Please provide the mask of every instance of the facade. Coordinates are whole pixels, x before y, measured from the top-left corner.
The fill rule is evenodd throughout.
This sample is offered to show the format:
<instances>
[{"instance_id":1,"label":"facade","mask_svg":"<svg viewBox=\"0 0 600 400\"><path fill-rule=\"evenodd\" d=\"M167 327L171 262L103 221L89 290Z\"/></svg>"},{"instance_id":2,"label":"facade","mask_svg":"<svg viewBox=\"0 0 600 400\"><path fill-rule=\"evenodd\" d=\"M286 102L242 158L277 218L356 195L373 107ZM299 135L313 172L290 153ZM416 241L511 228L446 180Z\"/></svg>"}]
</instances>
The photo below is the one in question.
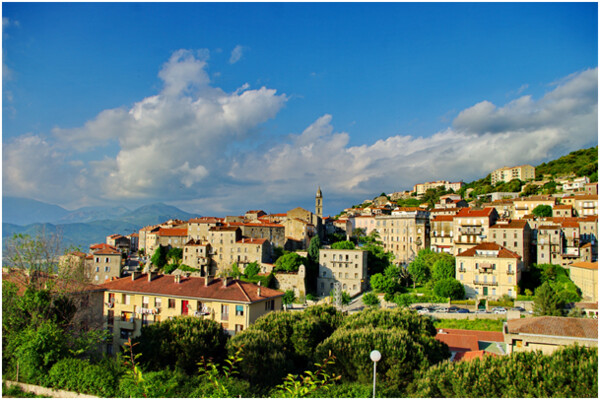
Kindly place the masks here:
<instances>
[{"instance_id":1,"label":"facade","mask_svg":"<svg viewBox=\"0 0 600 400\"><path fill-rule=\"evenodd\" d=\"M274 246L281 247L285 247L285 226L281 224L267 223L258 222L240 223L231 223L227 226L236 226L240 228L242 236L255 239L266 239Z\"/></svg>"},{"instance_id":2,"label":"facade","mask_svg":"<svg viewBox=\"0 0 600 400\"><path fill-rule=\"evenodd\" d=\"M349 233L350 237L354 235L354 229L360 229L364 230L365 235L369 235L373 230L376 230L377 226L375 216L369 215L367 216L359 216L349 217L348 219L351 223L351 229Z\"/></svg>"},{"instance_id":3,"label":"facade","mask_svg":"<svg viewBox=\"0 0 600 400\"><path fill-rule=\"evenodd\" d=\"M417 196L423 195L428 189L435 189L444 186L447 191L451 189L456 192L460 190L464 186L464 182L451 182L443 180L439 181L429 182L417 184L413 187L413 192L417 192Z\"/></svg>"},{"instance_id":4,"label":"facade","mask_svg":"<svg viewBox=\"0 0 600 400\"><path fill-rule=\"evenodd\" d=\"M580 195L575 197L573 203L573 207L576 211L578 216L583 217L598 215L598 195Z\"/></svg>"},{"instance_id":5,"label":"facade","mask_svg":"<svg viewBox=\"0 0 600 400\"><path fill-rule=\"evenodd\" d=\"M526 181L535 179L535 168L530 165L520 165L522 166L509 167L505 167L494 170L491 174L491 184L494 185L499 182L509 182L514 179L518 179L522 181Z\"/></svg>"},{"instance_id":6,"label":"facade","mask_svg":"<svg viewBox=\"0 0 600 400\"><path fill-rule=\"evenodd\" d=\"M106 237L106 243L109 245L114 247L123 252L129 252L131 247L130 240L128 237L120 235L121 234L114 234Z\"/></svg>"},{"instance_id":7,"label":"facade","mask_svg":"<svg viewBox=\"0 0 600 400\"><path fill-rule=\"evenodd\" d=\"M490 233L490 227L495 224L498 218L498 212L493 208L489 207L482 210L476 210L469 208L463 208L454 216L453 223L454 256L486 240L489 241Z\"/></svg>"},{"instance_id":8,"label":"facade","mask_svg":"<svg viewBox=\"0 0 600 400\"><path fill-rule=\"evenodd\" d=\"M526 215L531 214L536 207L540 205L547 205L553 208L556 203L556 198L549 196L530 196L532 197L513 199L514 209L514 219L523 219Z\"/></svg>"},{"instance_id":9,"label":"facade","mask_svg":"<svg viewBox=\"0 0 600 400\"><path fill-rule=\"evenodd\" d=\"M207 217L200 218L194 218L187 221L187 231L188 239L199 240L207 240L209 236L209 232L210 228L223 225L223 219L219 218Z\"/></svg>"},{"instance_id":10,"label":"facade","mask_svg":"<svg viewBox=\"0 0 600 400\"><path fill-rule=\"evenodd\" d=\"M107 282L101 286L105 291L103 313L107 330L113 334L113 341L107 344L107 352L114 355L128 339L139 335L142 327L157 322L182 316L209 319L219 322L225 330L233 334L248 328L259 317L269 312L282 309L283 292L236 280L189 277L135 273L130 277L118 279Z\"/></svg>"},{"instance_id":11,"label":"facade","mask_svg":"<svg viewBox=\"0 0 600 400\"><path fill-rule=\"evenodd\" d=\"M525 220L498 220L494 225L490 227L490 241L500 245L521 256L525 269L528 269L532 263L533 258L531 245L532 237L532 231L527 221Z\"/></svg>"},{"instance_id":12,"label":"facade","mask_svg":"<svg viewBox=\"0 0 600 400\"><path fill-rule=\"evenodd\" d=\"M319 186L317 193L316 192L315 205L315 213L318 217L322 218L323 216L323 196L320 188Z\"/></svg>"},{"instance_id":13,"label":"facade","mask_svg":"<svg viewBox=\"0 0 600 400\"><path fill-rule=\"evenodd\" d=\"M552 212L553 217L573 217L573 207L570 205L554 205L553 208L553 214Z\"/></svg>"},{"instance_id":14,"label":"facade","mask_svg":"<svg viewBox=\"0 0 600 400\"><path fill-rule=\"evenodd\" d=\"M183 256L182 263L192 268L200 270L200 275L205 276L215 274L215 271L210 271L211 261L211 247L209 243L205 241L191 239L183 246Z\"/></svg>"},{"instance_id":15,"label":"facade","mask_svg":"<svg viewBox=\"0 0 600 400\"><path fill-rule=\"evenodd\" d=\"M321 248L319 254L319 274L317 280L317 292L322 296L327 296L334 288L334 283L339 282L343 291L345 291L351 296L361 293L367 288L367 251L359 250L347 250L329 249Z\"/></svg>"},{"instance_id":16,"label":"facade","mask_svg":"<svg viewBox=\"0 0 600 400\"><path fill-rule=\"evenodd\" d=\"M410 262L417 254L419 250L430 247L429 238L429 214L426 210L416 207L399 207L394 210L390 216L379 216L375 217L376 223L376 228L378 232L385 251L389 251L393 253L395 257L393 262L397 264L404 264Z\"/></svg>"},{"instance_id":17,"label":"facade","mask_svg":"<svg viewBox=\"0 0 600 400\"><path fill-rule=\"evenodd\" d=\"M503 329L505 342L509 353L531 351L540 351L545 354L550 354L562 347L575 344L587 347L598 347L598 320L589 318L574 318L564 317L542 316L508 320L504 325Z\"/></svg>"},{"instance_id":18,"label":"facade","mask_svg":"<svg viewBox=\"0 0 600 400\"><path fill-rule=\"evenodd\" d=\"M541 225L538 227L537 238L537 264L544 264L549 263L558 265L562 264L563 242L563 237L560 225L552 224L547 225Z\"/></svg>"},{"instance_id":19,"label":"facade","mask_svg":"<svg viewBox=\"0 0 600 400\"><path fill-rule=\"evenodd\" d=\"M430 249L435 252L439 253L443 252L451 254L454 254L453 229L453 222L454 216L450 215L436 215L430 219Z\"/></svg>"},{"instance_id":20,"label":"facade","mask_svg":"<svg viewBox=\"0 0 600 400\"><path fill-rule=\"evenodd\" d=\"M485 299L494 300L506 295L515 298L517 294L516 287L521 277L523 266L519 255L495 243L485 242L456 255L456 279L462 283L465 289L465 294L467 298Z\"/></svg>"},{"instance_id":21,"label":"facade","mask_svg":"<svg viewBox=\"0 0 600 400\"><path fill-rule=\"evenodd\" d=\"M157 241L153 249L155 249L159 245L172 248L182 248L188 240L187 228L160 228L157 233Z\"/></svg>"},{"instance_id":22,"label":"facade","mask_svg":"<svg viewBox=\"0 0 600 400\"><path fill-rule=\"evenodd\" d=\"M101 284L107 280L114 278L119 278L121 274L121 267L122 253L116 249L108 248L101 248L94 251L87 258L86 267L88 276L90 277L90 282L94 284Z\"/></svg>"},{"instance_id":23,"label":"facade","mask_svg":"<svg viewBox=\"0 0 600 400\"><path fill-rule=\"evenodd\" d=\"M585 191L585 185L589 183L589 178L584 176L585 177L580 177L564 183L563 184L562 190L566 192L572 192Z\"/></svg>"},{"instance_id":24,"label":"facade","mask_svg":"<svg viewBox=\"0 0 600 400\"><path fill-rule=\"evenodd\" d=\"M598 302L598 261L595 262L578 262L574 263L569 266L570 273L569 278L582 290L582 295L584 300L592 302Z\"/></svg>"}]
</instances>

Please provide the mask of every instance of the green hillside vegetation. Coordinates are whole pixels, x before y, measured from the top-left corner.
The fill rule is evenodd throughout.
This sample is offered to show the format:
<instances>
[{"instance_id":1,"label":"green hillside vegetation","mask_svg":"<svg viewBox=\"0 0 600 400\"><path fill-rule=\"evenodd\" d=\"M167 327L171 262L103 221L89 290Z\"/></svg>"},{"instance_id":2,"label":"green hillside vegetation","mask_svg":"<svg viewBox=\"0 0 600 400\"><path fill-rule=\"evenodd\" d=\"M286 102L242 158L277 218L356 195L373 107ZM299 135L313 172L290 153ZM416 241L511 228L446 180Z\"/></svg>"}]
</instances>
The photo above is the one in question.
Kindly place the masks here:
<instances>
[{"instance_id":1,"label":"green hillside vegetation","mask_svg":"<svg viewBox=\"0 0 600 400\"><path fill-rule=\"evenodd\" d=\"M597 182L598 178L597 174L598 170L598 146L587 149L584 149L572 152L565 156L547 163L543 163L536 167L536 179L540 179L547 175L554 177L564 176L573 174L578 177L584 176L588 176L591 182Z\"/></svg>"}]
</instances>

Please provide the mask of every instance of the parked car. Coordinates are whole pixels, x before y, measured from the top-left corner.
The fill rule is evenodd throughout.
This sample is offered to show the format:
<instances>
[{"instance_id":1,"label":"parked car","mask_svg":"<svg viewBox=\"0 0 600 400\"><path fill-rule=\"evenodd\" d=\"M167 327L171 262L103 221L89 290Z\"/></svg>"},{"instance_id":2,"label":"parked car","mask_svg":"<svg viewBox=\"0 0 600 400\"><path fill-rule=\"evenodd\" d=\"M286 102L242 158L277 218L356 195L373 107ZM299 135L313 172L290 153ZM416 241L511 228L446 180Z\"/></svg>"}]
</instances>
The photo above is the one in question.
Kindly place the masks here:
<instances>
[{"instance_id":1,"label":"parked car","mask_svg":"<svg viewBox=\"0 0 600 400\"><path fill-rule=\"evenodd\" d=\"M451 306L448 308L448 312L455 312L460 308L456 306L455 306Z\"/></svg>"},{"instance_id":2,"label":"parked car","mask_svg":"<svg viewBox=\"0 0 600 400\"><path fill-rule=\"evenodd\" d=\"M457 311L457 313L469 313L471 312L467 309L463 308L459 308Z\"/></svg>"},{"instance_id":3,"label":"parked car","mask_svg":"<svg viewBox=\"0 0 600 400\"><path fill-rule=\"evenodd\" d=\"M487 310L483 309L478 309L474 312L477 314L481 314L490 313Z\"/></svg>"},{"instance_id":4,"label":"parked car","mask_svg":"<svg viewBox=\"0 0 600 400\"><path fill-rule=\"evenodd\" d=\"M421 315L428 314L430 312L429 309L425 308L422 308L416 312Z\"/></svg>"},{"instance_id":5,"label":"parked car","mask_svg":"<svg viewBox=\"0 0 600 400\"><path fill-rule=\"evenodd\" d=\"M507 310L503 307L495 307L492 309L492 313L499 314L503 314L507 312Z\"/></svg>"},{"instance_id":6,"label":"parked car","mask_svg":"<svg viewBox=\"0 0 600 400\"><path fill-rule=\"evenodd\" d=\"M424 306L418 305L414 305L416 306L411 306L411 309L418 311L424 308L422 307Z\"/></svg>"},{"instance_id":7,"label":"parked car","mask_svg":"<svg viewBox=\"0 0 600 400\"><path fill-rule=\"evenodd\" d=\"M434 312L445 313L449 312L448 308L445 307L441 308L436 309L436 311Z\"/></svg>"},{"instance_id":8,"label":"parked car","mask_svg":"<svg viewBox=\"0 0 600 400\"><path fill-rule=\"evenodd\" d=\"M519 306L511 308L511 312L512 311L527 312L526 311L523 307L517 307Z\"/></svg>"}]
</instances>

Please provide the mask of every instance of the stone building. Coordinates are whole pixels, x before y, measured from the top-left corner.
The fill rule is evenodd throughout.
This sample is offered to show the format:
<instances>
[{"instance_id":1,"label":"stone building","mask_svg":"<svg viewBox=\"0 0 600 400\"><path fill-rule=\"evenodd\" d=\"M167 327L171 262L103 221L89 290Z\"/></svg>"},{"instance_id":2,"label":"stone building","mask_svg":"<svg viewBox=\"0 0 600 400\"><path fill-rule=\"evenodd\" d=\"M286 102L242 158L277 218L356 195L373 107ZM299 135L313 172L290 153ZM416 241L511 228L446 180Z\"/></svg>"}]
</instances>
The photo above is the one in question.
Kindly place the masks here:
<instances>
[{"instance_id":1,"label":"stone building","mask_svg":"<svg viewBox=\"0 0 600 400\"><path fill-rule=\"evenodd\" d=\"M402 264L409 263L417 254L419 250L430 247L429 239L429 214L426 210L416 207L399 207L394 210L390 216L384 215L376 217L376 227L383 245L384 250L393 253L395 257L393 261L396 264Z\"/></svg>"},{"instance_id":2,"label":"stone building","mask_svg":"<svg viewBox=\"0 0 600 400\"><path fill-rule=\"evenodd\" d=\"M342 290L346 292L351 296L358 294L365 290L367 286L367 251L359 250L343 250L322 248L319 253L319 272L317 280L317 291L320 296L327 296L334 288L335 282L340 282Z\"/></svg>"}]
</instances>

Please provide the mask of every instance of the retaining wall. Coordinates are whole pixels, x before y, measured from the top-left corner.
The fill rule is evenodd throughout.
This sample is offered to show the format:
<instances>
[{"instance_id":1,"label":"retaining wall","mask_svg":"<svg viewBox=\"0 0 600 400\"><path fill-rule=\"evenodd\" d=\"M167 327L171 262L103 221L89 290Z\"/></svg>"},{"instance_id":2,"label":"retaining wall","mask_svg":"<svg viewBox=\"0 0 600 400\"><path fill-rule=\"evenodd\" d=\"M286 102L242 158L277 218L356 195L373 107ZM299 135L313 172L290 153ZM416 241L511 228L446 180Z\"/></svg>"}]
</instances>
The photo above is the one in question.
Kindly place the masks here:
<instances>
[{"instance_id":1,"label":"retaining wall","mask_svg":"<svg viewBox=\"0 0 600 400\"><path fill-rule=\"evenodd\" d=\"M79 393L61 390L57 390L40 386L29 384L6 380L5 382L7 387L15 386L19 386L23 391L28 392L34 393L37 395L49 396L55 398L98 398L100 397L89 395L83 394L79 394Z\"/></svg>"}]
</instances>

